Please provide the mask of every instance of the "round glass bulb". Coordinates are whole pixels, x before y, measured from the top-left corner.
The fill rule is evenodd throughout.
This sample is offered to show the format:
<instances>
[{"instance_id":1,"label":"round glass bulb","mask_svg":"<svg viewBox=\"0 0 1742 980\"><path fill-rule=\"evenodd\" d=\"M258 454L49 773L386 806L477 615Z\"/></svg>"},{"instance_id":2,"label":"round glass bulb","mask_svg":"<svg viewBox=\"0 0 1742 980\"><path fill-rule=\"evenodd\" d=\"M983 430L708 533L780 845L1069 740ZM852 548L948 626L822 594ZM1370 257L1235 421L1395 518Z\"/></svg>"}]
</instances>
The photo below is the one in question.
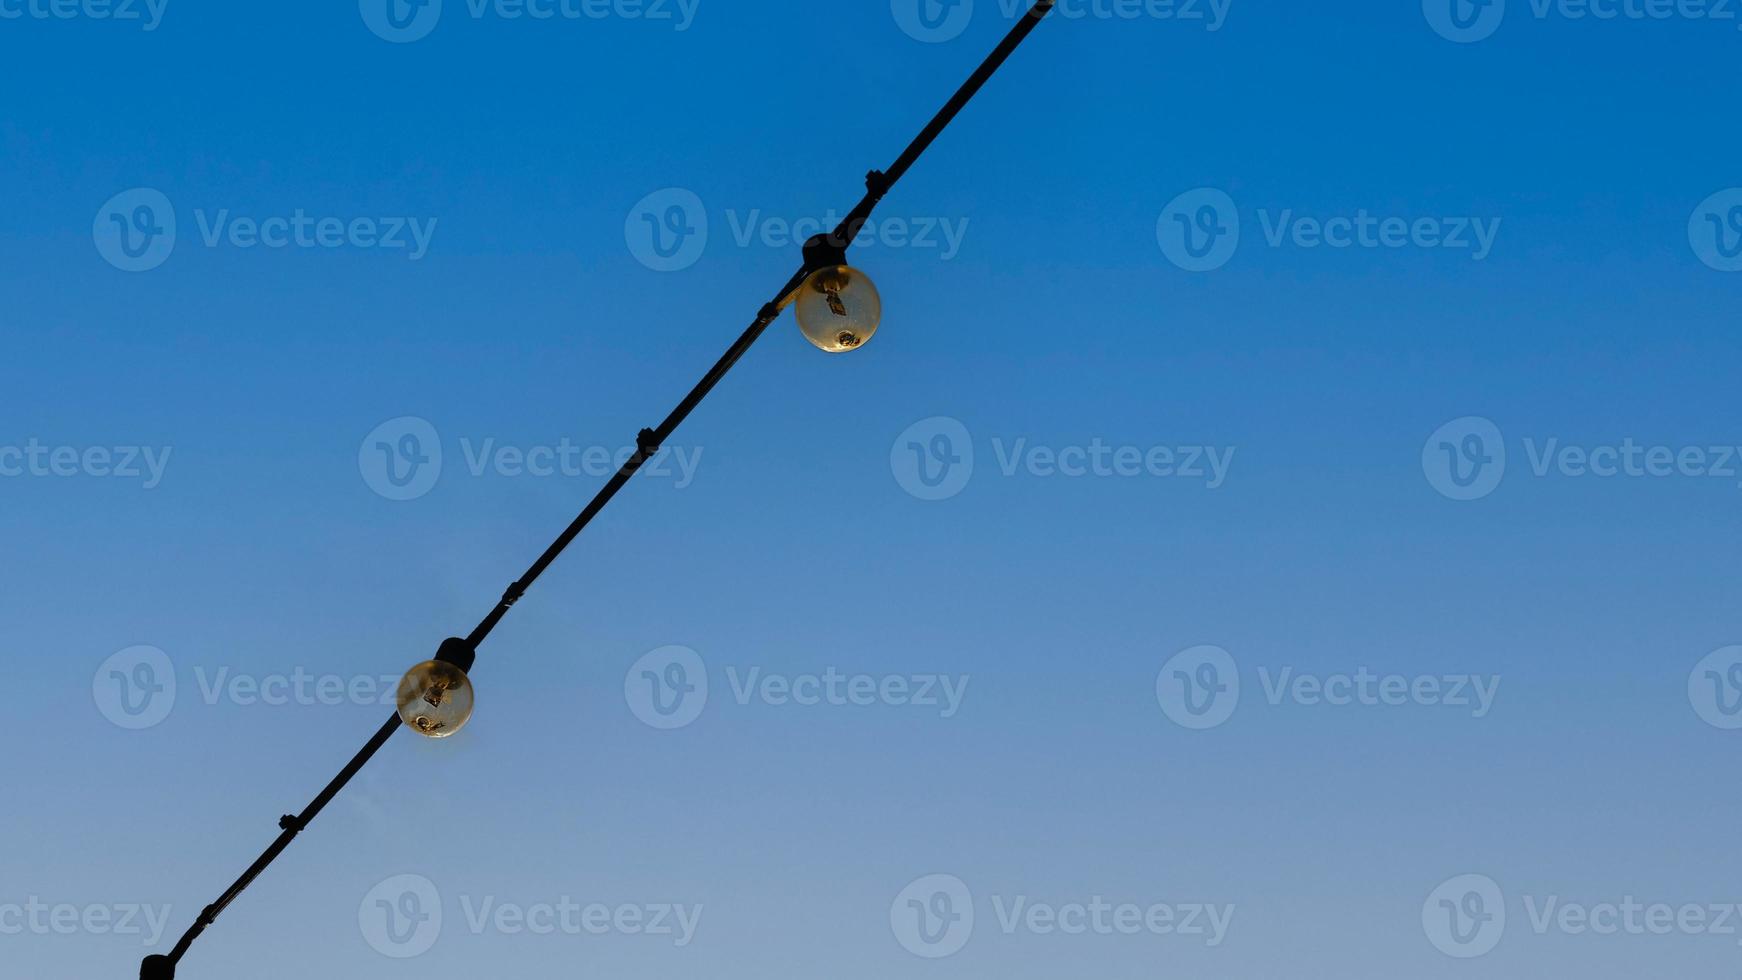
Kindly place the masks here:
<instances>
[{"instance_id":1,"label":"round glass bulb","mask_svg":"<svg viewBox=\"0 0 1742 980\"><path fill-rule=\"evenodd\" d=\"M470 719L474 704L474 690L466 673L452 664L433 660L419 664L406 673L399 684L397 695L398 713L405 723L420 734L432 738L447 737L460 730Z\"/></svg>"},{"instance_id":2,"label":"round glass bulb","mask_svg":"<svg viewBox=\"0 0 1742 980\"><path fill-rule=\"evenodd\" d=\"M881 301L877 290L867 274L845 265L822 268L811 274L799 290L795 312L800 329L810 342L823 351L837 353L853 350L865 343L877 330L881 317Z\"/></svg>"}]
</instances>

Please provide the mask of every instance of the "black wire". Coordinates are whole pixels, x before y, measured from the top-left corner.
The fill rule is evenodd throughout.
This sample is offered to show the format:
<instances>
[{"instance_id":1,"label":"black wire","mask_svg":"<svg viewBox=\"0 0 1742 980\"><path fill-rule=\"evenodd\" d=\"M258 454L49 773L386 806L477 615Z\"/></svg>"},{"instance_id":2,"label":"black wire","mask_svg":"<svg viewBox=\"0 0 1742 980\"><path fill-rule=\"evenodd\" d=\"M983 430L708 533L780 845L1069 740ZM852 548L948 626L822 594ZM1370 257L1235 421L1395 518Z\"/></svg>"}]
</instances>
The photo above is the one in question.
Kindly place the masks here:
<instances>
[{"instance_id":1,"label":"black wire","mask_svg":"<svg viewBox=\"0 0 1742 980\"><path fill-rule=\"evenodd\" d=\"M543 573L661 445L779 315L782 303L803 281L809 269L801 268L722 358L656 430L645 430L638 442L638 449L558 538L520 578L511 584L496 607L489 613L467 639L474 646L482 642L532 584ZM878 203L906 173L1051 10L1056 0L1041 0L1017 24L887 170L870 174L867 194L829 236L830 244L843 250L850 245Z\"/></svg>"},{"instance_id":2,"label":"black wire","mask_svg":"<svg viewBox=\"0 0 1742 980\"><path fill-rule=\"evenodd\" d=\"M754 321L657 428L641 431L636 450L571 523L507 591L467 638L467 644L475 650L535 581L549 567L653 455L779 316L785 303L811 271L808 261L760 312ZM867 195L829 236L830 245L844 250L855 238L877 205L1053 8L1057 0L1039 0L886 171L872 171L867 180ZM282 817L280 836L217 901L206 907L168 956L148 957L142 967L141 978L169 977L192 944L243 891L254 882L398 730L401 721L395 713L300 815Z\"/></svg>"}]
</instances>

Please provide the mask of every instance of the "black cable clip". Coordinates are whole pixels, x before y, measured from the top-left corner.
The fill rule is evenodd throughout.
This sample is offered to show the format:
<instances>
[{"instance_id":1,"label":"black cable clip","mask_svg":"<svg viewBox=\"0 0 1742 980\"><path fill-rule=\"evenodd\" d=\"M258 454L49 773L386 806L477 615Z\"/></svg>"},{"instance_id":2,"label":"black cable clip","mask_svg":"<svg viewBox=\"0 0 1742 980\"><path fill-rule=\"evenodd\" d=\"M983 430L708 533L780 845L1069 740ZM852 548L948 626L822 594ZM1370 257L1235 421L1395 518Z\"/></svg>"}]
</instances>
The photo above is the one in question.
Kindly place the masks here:
<instances>
[{"instance_id":1,"label":"black cable clip","mask_svg":"<svg viewBox=\"0 0 1742 980\"><path fill-rule=\"evenodd\" d=\"M281 830L288 831L292 831L300 833L305 827L297 817L290 815L283 815L279 820L278 825Z\"/></svg>"},{"instance_id":2,"label":"black cable clip","mask_svg":"<svg viewBox=\"0 0 1742 980\"><path fill-rule=\"evenodd\" d=\"M637 449L644 460L653 458L661 449L660 441L656 432L649 428L643 428L637 436Z\"/></svg>"},{"instance_id":3,"label":"black cable clip","mask_svg":"<svg viewBox=\"0 0 1742 980\"><path fill-rule=\"evenodd\" d=\"M467 640L459 638L448 638L440 644L435 660L458 667L461 671L471 672L476 660L476 648ZM525 591L525 586L517 580L510 590L516 602Z\"/></svg>"},{"instance_id":4,"label":"black cable clip","mask_svg":"<svg viewBox=\"0 0 1742 980\"><path fill-rule=\"evenodd\" d=\"M833 232L817 234L806 241L802 249L804 267L807 273L822 269L846 264L847 245L852 241L850 236L846 242L837 241ZM858 232L858 226L843 229L855 237Z\"/></svg>"}]
</instances>

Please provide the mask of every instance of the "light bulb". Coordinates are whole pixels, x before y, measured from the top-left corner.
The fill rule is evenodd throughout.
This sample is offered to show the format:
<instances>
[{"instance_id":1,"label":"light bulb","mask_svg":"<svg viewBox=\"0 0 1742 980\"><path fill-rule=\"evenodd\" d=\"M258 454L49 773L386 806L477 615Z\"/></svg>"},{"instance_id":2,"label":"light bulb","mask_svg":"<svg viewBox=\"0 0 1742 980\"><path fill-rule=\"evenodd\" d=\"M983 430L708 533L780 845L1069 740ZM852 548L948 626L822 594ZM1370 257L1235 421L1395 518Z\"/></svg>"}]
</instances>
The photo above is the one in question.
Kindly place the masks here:
<instances>
[{"instance_id":1,"label":"light bulb","mask_svg":"<svg viewBox=\"0 0 1742 980\"><path fill-rule=\"evenodd\" d=\"M469 720L473 712L474 694L472 685L466 673L453 664L433 660L419 664L406 673L399 684L397 695L398 713L405 723L420 734L433 738L448 737L461 729Z\"/></svg>"},{"instance_id":2,"label":"light bulb","mask_svg":"<svg viewBox=\"0 0 1742 980\"><path fill-rule=\"evenodd\" d=\"M838 353L855 349L871 338L878 328L881 316L881 299L869 276L861 271L844 265L821 268L810 275L798 292L795 314L801 331L812 344L825 352Z\"/></svg>"}]
</instances>

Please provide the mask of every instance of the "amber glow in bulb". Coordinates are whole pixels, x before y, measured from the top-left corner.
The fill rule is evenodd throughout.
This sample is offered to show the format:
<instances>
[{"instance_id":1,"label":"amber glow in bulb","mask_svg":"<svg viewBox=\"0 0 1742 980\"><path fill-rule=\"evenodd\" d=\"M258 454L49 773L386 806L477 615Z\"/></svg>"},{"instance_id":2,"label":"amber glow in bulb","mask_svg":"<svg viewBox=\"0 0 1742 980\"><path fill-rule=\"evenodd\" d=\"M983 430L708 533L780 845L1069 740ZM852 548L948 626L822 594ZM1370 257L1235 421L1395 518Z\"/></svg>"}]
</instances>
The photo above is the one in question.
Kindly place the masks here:
<instances>
[{"instance_id":1,"label":"amber glow in bulb","mask_svg":"<svg viewBox=\"0 0 1742 980\"><path fill-rule=\"evenodd\" d=\"M842 265L822 268L810 275L798 292L795 314L802 332L811 343L826 352L838 353L857 349L877 331L881 316L881 299L869 277L860 270Z\"/></svg>"},{"instance_id":2,"label":"amber glow in bulb","mask_svg":"<svg viewBox=\"0 0 1742 980\"><path fill-rule=\"evenodd\" d=\"M433 738L447 737L460 730L469 720L473 711L474 697L473 687L466 673L454 665L439 661L427 661L414 667L403 676L397 694L398 713L407 726L422 735Z\"/></svg>"}]
</instances>

